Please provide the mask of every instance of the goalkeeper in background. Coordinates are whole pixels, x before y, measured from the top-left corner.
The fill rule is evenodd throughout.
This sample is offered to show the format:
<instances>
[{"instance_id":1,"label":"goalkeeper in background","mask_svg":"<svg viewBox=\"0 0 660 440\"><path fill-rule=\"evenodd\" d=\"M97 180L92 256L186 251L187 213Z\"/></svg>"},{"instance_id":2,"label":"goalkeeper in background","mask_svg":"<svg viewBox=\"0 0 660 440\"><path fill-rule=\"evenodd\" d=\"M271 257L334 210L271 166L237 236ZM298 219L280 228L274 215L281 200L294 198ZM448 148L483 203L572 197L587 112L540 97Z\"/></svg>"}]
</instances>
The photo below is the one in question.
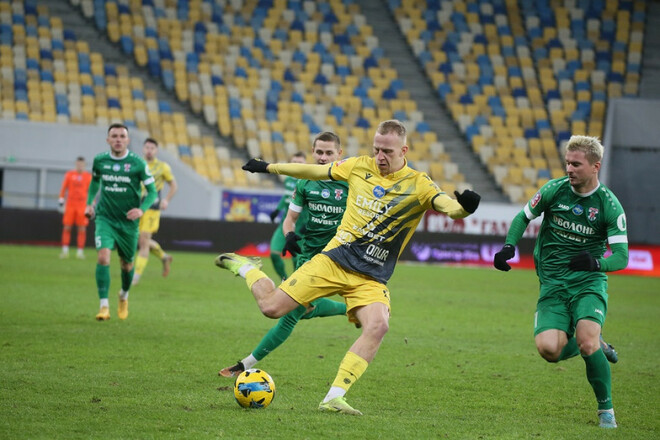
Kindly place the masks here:
<instances>
[{"instance_id":1,"label":"goalkeeper in background","mask_svg":"<svg viewBox=\"0 0 660 440\"><path fill-rule=\"evenodd\" d=\"M284 261L282 257L285 244L285 237L282 228L282 222L280 222L277 227L271 238L270 245L270 256L274 269L281 280L285 280L287 277ZM285 193L280 200L275 210L270 213L271 222L274 221L282 211L288 209L297 180L296 178L287 176L284 181ZM306 155L302 152L298 152L292 156L290 163L306 163ZM302 235L302 229L298 229L298 233ZM295 257L294 259L294 268L295 266ZM301 224L300 228L304 227Z\"/></svg>"},{"instance_id":2,"label":"goalkeeper in background","mask_svg":"<svg viewBox=\"0 0 660 440\"><path fill-rule=\"evenodd\" d=\"M283 253L289 252L294 258L295 270L322 250L334 235L345 211L348 188L346 182L337 182L329 180L319 181L299 179L296 184L286 217L281 224L285 239ZM219 375L226 377L233 377L250 368L278 347L289 337L297 323L302 319L341 315L346 315L346 304L325 298L321 298L312 302L309 307L299 306L279 319L277 324L269 330L254 350L245 358L234 365L220 370ZM323 132L316 136L313 142L312 156L317 164L324 165L339 160L342 153L340 138L333 132ZM304 236L300 237L296 232L296 226L304 222ZM220 261L216 258L216 264L221 267ZM307 215L301 215L304 211Z\"/></svg>"},{"instance_id":3,"label":"goalkeeper in background","mask_svg":"<svg viewBox=\"0 0 660 440\"><path fill-rule=\"evenodd\" d=\"M135 266L135 272L132 284L137 285L147 265L150 252L162 262L163 267L162 276L165 277L169 274L172 260L171 256L164 252L159 243L151 237L159 230L161 212L167 209L171 200L178 189L177 183L172 173L170 165L158 159L157 155L159 146L156 140L148 137L143 143L143 152L144 158L154 179L158 197L140 219L139 226L138 253ZM162 192L166 182L169 188L166 196L162 197Z\"/></svg>"},{"instance_id":4,"label":"goalkeeper in background","mask_svg":"<svg viewBox=\"0 0 660 440\"><path fill-rule=\"evenodd\" d=\"M77 258L84 259L84 250L86 239L86 230L89 220L84 214L86 203L88 190L92 177L91 173L85 170L85 158L81 156L76 159L75 165L75 169L67 172L63 180L58 202L58 210L63 213L62 250L59 258L69 258L69 246L71 239L72 226L75 224L77 228Z\"/></svg>"},{"instance_id":5,"label":"goalkeeper in background","mask_svg":"<svg viewBox=\"0 0 660 440\"><path fill-rule=\"evenodd\" d=\"M494 256L494 267L505 272L511 268L507 261L515 256L515 246L522 236L529 222L540 215L544 215L534 252L534 259L540 283L540 294L534 319L535 342L540 355L549 362L557 362L581 354L586 366L586 376L596 396L600 426L604 428L616 428L611 392L611 374L608 360L614 364L618 359L613 347L603 341L600 335L607 311L608 301L606 272L624 269L628 261L628 245L625 213L616 196L606 187L599 182L598 175L603 155L603 147L597 138L584 136L572 136L566 145L565 158L567 176L549 181L536 194L513 220L503 248ZM604 258L607 243L611 246L612 256Z\"/></svg>"}]
</instances>

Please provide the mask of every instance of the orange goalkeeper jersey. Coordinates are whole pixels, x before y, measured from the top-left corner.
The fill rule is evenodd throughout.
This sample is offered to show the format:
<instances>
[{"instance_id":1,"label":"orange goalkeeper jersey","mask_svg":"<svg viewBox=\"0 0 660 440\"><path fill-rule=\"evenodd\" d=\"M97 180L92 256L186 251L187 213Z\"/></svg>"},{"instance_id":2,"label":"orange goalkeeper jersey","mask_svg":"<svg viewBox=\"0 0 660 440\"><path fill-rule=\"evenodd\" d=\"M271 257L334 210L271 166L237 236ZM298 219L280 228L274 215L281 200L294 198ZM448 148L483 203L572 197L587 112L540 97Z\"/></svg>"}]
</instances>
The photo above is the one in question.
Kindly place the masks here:
<instances>
[{"instance_id":1,"label":"orange goalkeeper jersey","mask_svg":"<svg viewBox=\"0 0 660 440\"><path fill-rule=\"evenodd\" d=\"M85 206L87 199L88 190L91 180L91 173L87 171L80 173L75 170L70 170L65 175L62 185L59 197L62 198L66 197L66 206Z\"/></svg>"}]
</instances>

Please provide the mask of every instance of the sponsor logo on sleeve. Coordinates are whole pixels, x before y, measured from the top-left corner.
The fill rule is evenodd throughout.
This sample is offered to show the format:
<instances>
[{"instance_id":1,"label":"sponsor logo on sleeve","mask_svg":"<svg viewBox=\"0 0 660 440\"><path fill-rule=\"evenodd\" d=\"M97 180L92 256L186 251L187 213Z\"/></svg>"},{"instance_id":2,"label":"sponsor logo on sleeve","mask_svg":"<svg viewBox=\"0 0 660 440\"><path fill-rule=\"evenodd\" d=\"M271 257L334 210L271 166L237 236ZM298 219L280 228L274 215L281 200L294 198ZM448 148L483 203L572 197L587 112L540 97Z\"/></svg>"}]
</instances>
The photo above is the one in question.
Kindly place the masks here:
<instances>
[{"instance_id":1,"label":"sponsor logo on sleeve","mask_svg":"<svg viewBox=\"0 0 660 440\"><path fill-rule=\"evenodd\" d=\"M531 200L530 203L531 207L534 208L537 206L541 199L541 197L542 197L540 192L537 192Z\"/></svg>"}]
</instances>

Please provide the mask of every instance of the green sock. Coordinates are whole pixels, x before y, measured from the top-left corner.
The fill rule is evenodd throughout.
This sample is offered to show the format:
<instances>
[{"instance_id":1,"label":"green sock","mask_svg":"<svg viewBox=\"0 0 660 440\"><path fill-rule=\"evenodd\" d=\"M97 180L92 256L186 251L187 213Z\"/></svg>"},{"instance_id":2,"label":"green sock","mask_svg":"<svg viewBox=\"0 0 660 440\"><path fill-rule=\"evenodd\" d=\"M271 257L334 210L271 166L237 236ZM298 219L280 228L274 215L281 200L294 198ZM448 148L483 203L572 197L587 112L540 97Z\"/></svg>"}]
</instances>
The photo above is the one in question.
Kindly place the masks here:
<instances>
[{"instance_id":1,"label":"green sock","mask_svg":"<svg viewBox=\"0 0 660 440\"><path fill-rule=\"evenodd\" d=\"M586 372L587 378L593 389L598 403L598 409L600 410L613 408L611 393L611 372L609 363L601 348L589 356L583 357L586 367Z\"/></svg>"},{"instance_id":2,"label":"green sock","mask_svg":"<svg viewBox=\"0 0 660 440\"><path fill-rule=\"evenodd\" d=\"M286 274L284 261L279 254L275 253L271 253L270 256L272 263L277 274L281 279L283 279L287 278L287 274Z\"/></svg>"},{"instance_id":3,"label":"green sock","mask_svg":"<svg viewBox=\"0 0 660 440\"><path fill-rule=\"evenodd\" d=\"M108 292L110 285L110 274L109 265L103 265L97 264L96 269L96 281L99 299L108 299Z\"/></svg>"},{"instance_id":4,"label":"green sock","mask_svg":"<svg viewBox=\"0 0 660 440\"><path fill-rule=\"evenodd\" d=\"M124 292L128 292L130 288L132 282L135 269L133 268L129 271L127 271L121 270L121 279L122 289Z\"/></svg>"},{"instance_id":5,"label":"green sock","mask_svg":"<svg viewBox=\"0 0 660 440\"><path fill-rule=\"evenodd\" d=\"M301 316L306 312L306 308L303 306L298 306L297 308L280 318L275 326L271 328L252 352L253 356L258 360L262 360L266 356L273 351L287 339L300 319Z\"/></svg>"},{"instance_id":6,"label":"green sock","mask_svg":"<svg viewBox=\"0 0 660 440\"><path fill-rule=\"evenodd\" d=\"M346 315L346 304L342 302L334 301L326 298L322 298L313 302L312 304L314 307L311 311L303 315L301 319L311 319L317 317L324 317L342 315Z\"/></svg>"},{"instance_id":7,"label":"green sock","mask_svg":"<svg viewBox=\"0 0 660 440\"><path fill-rule=\"evenodd\" d=\"M575 337L571 337L566 344L562 350L560 354L559 360L565 360L576 356L580 353L579 350L576 339Z\"/></svg>"}]
</instances>

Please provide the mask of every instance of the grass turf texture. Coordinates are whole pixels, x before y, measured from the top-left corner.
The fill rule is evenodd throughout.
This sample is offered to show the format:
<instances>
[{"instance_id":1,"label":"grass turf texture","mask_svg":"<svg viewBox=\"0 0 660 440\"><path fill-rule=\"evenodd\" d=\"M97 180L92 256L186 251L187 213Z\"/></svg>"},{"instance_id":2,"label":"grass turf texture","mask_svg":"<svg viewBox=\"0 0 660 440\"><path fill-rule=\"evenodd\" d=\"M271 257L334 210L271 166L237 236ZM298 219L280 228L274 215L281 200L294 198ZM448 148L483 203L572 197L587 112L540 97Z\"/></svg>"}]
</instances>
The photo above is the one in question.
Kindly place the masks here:
<instances>
[{"instance_id":1,"label":"grass turf texture","mask_svg":"<svg viewBox=\"0 0 660 440\"><path fill-rule=\"evenodd\" d=\"M321 413L316 409L334 377L340 360L359 333L342 316L302 321L289 340L258 365L272 375L278 390L272 405L264 410L243 410L234 402L231 380L216 376L218 370L247 355L274 322L262 316L242 280L214 267L212 254L175 253L172 274L163 280L159 261L152 258L139 285L131 290L129 319L121 322L116 316L119 269L116 253L112 253L111 321L94 321L98 306L94 277L95 252L87 248L87 260L58 260L59 247L0 246L0 384L0 438L196 438L396 438L506 439L521 438L657 438L659 434L660 279L610 275L610 308L604 334L619 352L620 362L612 367L614 400L619 429L608 431L598 428L594 395L584 375L584 363L578 358L550 365L537 355L532 338L532 321L538 289L534 271L516 270L506 274L489 269L461 268L400 264L389 284L394 302L390 330L374 362L347 396L350 404L366 413L362 418ZM274 275L267 259L264 270Z\"/></svg>"}]
</instances>

